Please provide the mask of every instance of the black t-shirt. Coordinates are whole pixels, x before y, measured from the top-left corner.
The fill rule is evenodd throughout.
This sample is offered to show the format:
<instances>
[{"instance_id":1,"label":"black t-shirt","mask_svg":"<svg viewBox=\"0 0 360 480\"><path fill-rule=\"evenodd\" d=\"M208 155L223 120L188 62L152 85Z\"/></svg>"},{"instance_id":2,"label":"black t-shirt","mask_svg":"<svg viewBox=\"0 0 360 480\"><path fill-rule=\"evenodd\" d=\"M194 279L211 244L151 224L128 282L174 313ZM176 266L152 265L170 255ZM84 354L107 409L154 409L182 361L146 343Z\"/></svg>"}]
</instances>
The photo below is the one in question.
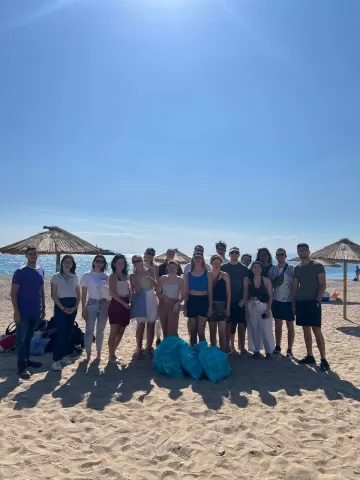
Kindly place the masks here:
<instances>
[{"instance_id":1,"label":"black t-shirt","mask_svg":"<svg viewBox=\"0 0 360 480\"><path fill-rule=\"evenodd\" d=\"M231 286L231 302L240 302L243 298L243 290L244 278L249 278L249 270L245 266L240 263L232 264L230 262L222 265L221 270L229 274Z\"/></svg>"},{"instance_id":2,"label":"black t-shirt","mask_svg":"<svg viewBox=\"0 0 360 480\"><path fill-rule=\"evenodd\" d=\"M159 270L158 273L159 277L163 276L168 274L168 265L166 261L165 263L163 263L159 266ZM177 275L180 276L184 273L183 272L181 265L179 263L178 268L178 270Z\"/></svg>"}]
</instances>

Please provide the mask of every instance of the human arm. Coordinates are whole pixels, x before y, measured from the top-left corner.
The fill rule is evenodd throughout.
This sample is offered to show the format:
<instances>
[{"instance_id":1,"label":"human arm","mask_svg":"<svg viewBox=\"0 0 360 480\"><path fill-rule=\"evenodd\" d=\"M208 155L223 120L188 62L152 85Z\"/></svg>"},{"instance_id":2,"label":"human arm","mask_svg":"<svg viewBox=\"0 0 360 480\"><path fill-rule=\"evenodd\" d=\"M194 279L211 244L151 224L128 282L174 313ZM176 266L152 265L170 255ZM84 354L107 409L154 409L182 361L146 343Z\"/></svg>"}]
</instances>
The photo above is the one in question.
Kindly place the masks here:
<instances>
[{"instance_id":1,"label":"human arm","mask_svg":"<svg viewBox=\"0 0 360 480\"><path fill-rule=\"evenodd\" d=\"M118 294L116 289L117 279L115 274L111 274L109 278L109 292L112 299L113 299L122 305L126 308L129 309L129 303L125 302Z\"/></svg>"},{"instance_id":2,"label":"human arm","mask_svg":"<svg viewBox=\"0 0 360 480\"><path fill-rule=\"evenodd\" d=\"M325 272L323 272L318 274L318 280L319 286L317 299L316 299L319 304L320 304L326 289L326 277Z\"/></svg>"},{"instance_id":3,"label":"human arm","mask_svg":"<svg viewBox=\"0 0 360 480\"><path fill-rule=\"evenodd\" d=\"M181 304L185 297L185 283L182 277L181 279L180 277L179 282L180 297L179 299L175 304L173 310L176 311L179 309Z\"/></svg>"},{"instance_id":4,"label":"human arm","mask_svg":"<svg viewBox=\"0 0 360 480\"><path fill-rule=\"evenodd\" d=\"M295 315L296 309L296 297L299 284L299 281L297 277L295 277L293 281L292 290L292 304L293 312Z\"/></svg>"},{"instance_id":5,"label":"human arm","mask_svg":"<svg viewBox=\"0 0 360 480\"><path fill-rule=\"evenodd\" d=\"M243 279L243 299L239 302L240 307L244 307L247 304L248 300L249 281L249 277L247 276L246 275Z\"/></svg>"},{"instance_id":6,"label":"human arm","mask_svg":"<svg viewBox=\"0 0 360 480\"><path fill-rule=\"evenodd\" d=\"M57 285L54 281L54 279L52 279L51 284L51 297L55 304L56 305L63 311L65 312L66 308L62 305L60 300L57 295Z\"/></svg>"},{"instance_id":7,"label":"human arm","mask_svg":"<svg viewBox=\"0 0 360 480\"><path fill-rule=\"evenodd\" d=\"M160 301L163 297L162 295L163 281L162 277L160 277L158 283L157 281L157 285L156 294Z\"/></svg>"},{"instance_id":8,"label":"human arm","mask_svg":"<svg viewBox=\"0 0 360 480\"><path fill-rule=\"evenodd\" d=\"M139 294L140 292L140 287L139 283L136 278L134 274L131 274L130 277L130 282L132 287L135 292L135 294Z\"/></svg>"},{"instance_id":9,"label":"human arm","mask_svg":"<svg viewBox=\"0 0 360 480\"><path fill-rule=\"evenodd\" d=\"M157 282L153 275L153 273L151 269L149 269L148 272L148 278L152 286L152 287L156 289L157 287Z\"/></svg>"},{"instance_id":10,"label":"human arm","mask_svg":"<svg viewBox=\"0 0 360 480\"><path fill-rule=\"evenodd\" d=\"M230 315L231 296L231 281L230 276L226 273L224 271L223 275L224 281L225 279L226 289L227 301L226 310L226 314L228 318Z\"/></svg>"},{"instance_id":11,"label":"human arm","mask_svg":"<svg viewBox=\"0 0 360 480\"><path fill-rule=\"evenodd\" d=\"M82 312L82 318L86 321L88 317L86 306L87 293L88 289L87 286L82 286L81 290L81 294Z\"/></svg>"},{"instance_id":12,"label":"human arm","mask_svg":"<svg viewBox=\"0 0 360 480\"><path fill-rule=\"evenodd\" d=\"M42 308L40 318L43 319L45 318L46 307L45 302L45 298L44 283L41 288L41 296Z\"/></svg>"},{"instance_id":13,"label":"human arm","mask_svg":"<svg viewBox=\"0 0 360 480\"><path fill-rule=\"evenodd\" d=\"M213 296L212 275L210 272L207 272L208 280L208 291L209 307L207 316L210 317L212 314L212 300Z\"/></svg>"},{"instance_id":14,"label":"human arm","mask_svg":"<svg viewBox=\"0 0 360 480\"><path fill-rule=\"evenodd\" d=\"M187 304L189 293L189 285L188 274L185 274L184 277L185 296L184 307L184 315L186 318L187 314Z\"/></svg>"},{"instance_id":15,"label":"human arm","mask_svg":"<svg viewBox=\"0 0 360 480\"><path fill-rule=\"evenodd\" d=\"M16 324L20 323L20 314L18 306L18 300L17 298L20 285L15 283L12 283L11 290L11 299L13 307L14 313L14 321Z\"/></svg>"},{"instance_id":16,"label":"human arm","mask_svg":"<svg viewBox=\"0 0 360 480\"><path fill-rule=\"evenodd\" d=\"M264 276L264 281L267 291L268 295L268 299L266 313L266 318L269 318L270 316L271 309L273 298L273 289L271 280L265 277Z\"/></svg>"}]
</instances>

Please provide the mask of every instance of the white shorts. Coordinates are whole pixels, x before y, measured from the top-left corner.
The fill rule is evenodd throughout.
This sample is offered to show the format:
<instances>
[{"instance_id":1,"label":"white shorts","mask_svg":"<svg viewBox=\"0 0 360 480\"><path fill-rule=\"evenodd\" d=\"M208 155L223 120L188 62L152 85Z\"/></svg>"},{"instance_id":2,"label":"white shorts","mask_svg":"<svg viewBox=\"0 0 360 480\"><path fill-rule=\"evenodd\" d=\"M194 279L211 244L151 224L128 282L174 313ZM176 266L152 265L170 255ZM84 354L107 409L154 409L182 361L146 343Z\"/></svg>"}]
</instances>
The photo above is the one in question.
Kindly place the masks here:
<instances>
[{"instance_id":1,"label":"white shorts","mask_svg":"<svg viewBox=\"0 0 360 480\"><path fill-rule=\"evenodd\" d=\"M146 308L147 316L145 317L137 317L136 320L139 323L155 323L156 320L158 316L158 299L156 295L154 290L150 290L146 291Z\"/></svg>"}]
</instances>

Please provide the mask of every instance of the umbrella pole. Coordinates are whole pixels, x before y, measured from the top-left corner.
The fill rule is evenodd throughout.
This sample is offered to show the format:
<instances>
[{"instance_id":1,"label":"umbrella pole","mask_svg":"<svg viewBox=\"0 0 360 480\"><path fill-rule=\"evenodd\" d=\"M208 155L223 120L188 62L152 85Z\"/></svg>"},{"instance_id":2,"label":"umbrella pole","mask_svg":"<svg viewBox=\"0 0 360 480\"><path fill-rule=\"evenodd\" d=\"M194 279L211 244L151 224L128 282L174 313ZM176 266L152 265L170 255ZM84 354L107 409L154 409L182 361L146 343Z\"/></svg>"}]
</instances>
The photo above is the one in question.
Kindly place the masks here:
<instances>
[{"instance_id":1,"label":"umbrella pole","mask_svg":"<svg viewBox=\"0 0 360 480\"><path fill-rule=\"evenodd\" d=\"M344 280L343 278L344 284L344 291L343 310L343 318L346 319L347 317L347 304L346 306L347 300L347 262L344 262Z\"/></svg>"},{"instance_id":2,"label":"umbrella pole","mask_svg":"<svg viewBox=\"0 0 360 480\"><path fill-rule=\"evenodd\" d=\"M56 256L56 272L59 272L60 270L60 253L57 253Z\"/></svg>"}]
</instances>

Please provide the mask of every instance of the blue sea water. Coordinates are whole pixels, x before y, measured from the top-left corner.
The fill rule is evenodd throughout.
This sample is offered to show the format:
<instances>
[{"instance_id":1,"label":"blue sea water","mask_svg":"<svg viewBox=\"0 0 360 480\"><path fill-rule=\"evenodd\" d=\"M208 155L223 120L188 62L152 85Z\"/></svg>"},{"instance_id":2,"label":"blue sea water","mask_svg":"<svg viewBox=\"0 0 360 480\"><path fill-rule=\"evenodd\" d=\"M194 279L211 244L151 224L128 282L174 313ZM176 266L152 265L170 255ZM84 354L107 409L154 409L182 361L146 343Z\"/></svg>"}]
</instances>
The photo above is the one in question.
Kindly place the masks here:
<instances>
[{"instance_id":1,"label":"blue sea water","mask_svg":"<svg viewBox=\"0 0 360 480\"><path fill-rule=\"evenodd\" d=\"M11 275L18 268L26 263L25 257L21 255L0 254L0 274ZM44 256L39 256L38 263L44 270L46 275L51 275L55 273L56 263L56 259L55 255L42 255ZM76 272L80 275L91 269L91 264L94 257L93 255L74 255L77 266ZM343 268L326 267L327 279L343 279ZM348 278L351 279L355 277L355 265L348 265ZM130 272L132 269L131 259L132 255L125 255L129 263ZM106 256L109 266L113 257L111 254L110 256ZM295 254L289 256L290 259L297 255ZM209 261L210 258L205 257L205 261Z\"/></svg>"}]
</instances>

